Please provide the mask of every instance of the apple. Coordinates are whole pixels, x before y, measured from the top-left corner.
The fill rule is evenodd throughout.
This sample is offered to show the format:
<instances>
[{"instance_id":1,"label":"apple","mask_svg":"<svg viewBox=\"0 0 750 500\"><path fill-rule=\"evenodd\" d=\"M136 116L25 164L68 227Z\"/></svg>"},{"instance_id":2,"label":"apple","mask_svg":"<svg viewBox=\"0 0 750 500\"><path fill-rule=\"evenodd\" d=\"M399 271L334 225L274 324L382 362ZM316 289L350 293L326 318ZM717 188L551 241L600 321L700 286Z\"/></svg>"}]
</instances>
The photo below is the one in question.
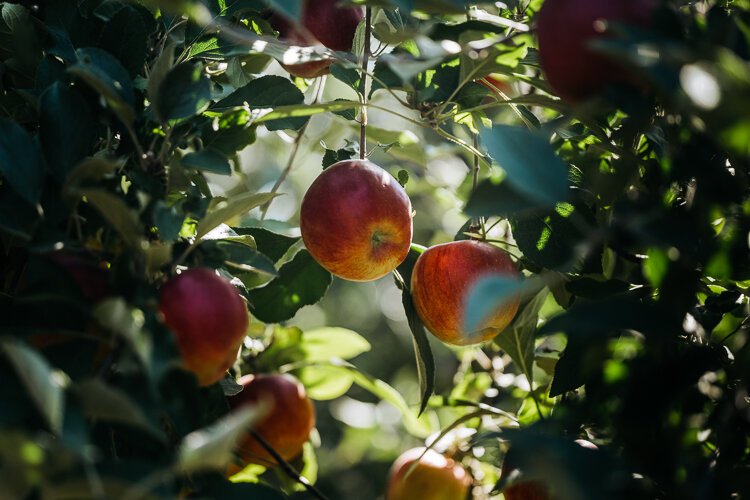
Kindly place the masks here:
<instances>
[{"instance_id":1,"label":"apple","mask_svg":"<svg viewBox=\"0 0 750 500\"><path fill-rule=\"evenodd\" d=\"M386 500L462 500L466 498L472 482L471 476L459 463L431 449L427 451L418 463L411 469L412 464L423 454L425 448L415 448L407 451L397 458L390 471L386 496Z\"/></svg>"},{"instance_id":2,"label":"apple","mask_svg":"<svg viewBox=\"0 0 750 500\"><path fill-rule=\"evenodd\" d=\"M506 76L498 73L494 73L476 80L475 81L488 89L494 94L501 92L507 95L513 94L513 90Z\"/></svg>"},{"instance_id":3,"label":"apple","mask_svg":"<svg viewBox=\"0 0 750 500\"><path fill-rule=\"evenodd\" d=\"M298 24L276 13L271 19L271 24L279 33L279 38L295 45L308 46L321 44L331 50L347 52L351 50L357 26L364 17L364 9L360 7L340 6L340 0L304 0L301 7L301 17ZM332 60L323 60L282 66L293 75L304 78L314 78L328 73Z\"/></svg>"},{"instance_id":4,"label":"apple","mask_svg":"<svg viewBox=\"0 0 750 500\"><path fill-rule=\"evenodd\" d=\"M80 289L84 297L92 302L96 302L108 296L110 292L109 287L109 271L105 262L89 258L81 254L67 251L59 251L46 254L48 258L64 269L73 279Z\"/></svg>"},{"instance_id":5,"label":"apple","mask_svg":"<svg viewBox=\"0 0 750 500\"><path fill-rule=\"evenodd\" d=\"M484 321L479 331L467 332L464 327L465 304L471 289L480 279L492 276L518 276L517 268L507 253L501 249L488 243L471 240L464 240L437 245L429 248L420 255L414 266L411 282L411 292L415 308L424 325L438 338L445 343L455 345L468 345L482 342L492 339L512 321L519 307L519 299L511 299Z\"/></svg>"},{"instance_id":6,"label":"apple","mask_svg":"<svg viewBox=\"0 0 750 500\"><path fill-rule=\"evenodd\" d=\"M270 405L269 413L252 428L285 460L290 460L299 455L315 424L315 413L313 404L307 396L303 386L295 379L288 375L265 374L255 375L242 376L237 382L244 388L239 394L228 398L231 408L238 408L244 405L251 405L263 401ZM238 445L238 454L244 463L254 463L267 466L276 464L274 457L248 432L243 435Z\"/></svg>"},{"instance_id":7,"label":"apple","mask_svg":"<svg viewBox=\"0 0 750 500\"><path fill-rule=\"evenodd\" d=\"M370 161L364 160L345 160L328 167L312 184L306 193L301 204L300 225L303 240L311 255L325 268L336 276L353 281L371 281L383 277L395 269L406 257L409 251L412 235L412 212L411 203L404 189L393 176Z\"/></svg>"},{"instance_id":8,"label":"apple","mask_svg":"<svg viewBox=\"0 0 750 500\"><path fill-rule=\"evenodd\" d=\"M214 270L203 268L195 268L184 271L166 282L160 290L160 309L165 323L174 334L185 368L194 373L202 386L210 385L220 380L235 361L249 325L249 319L246 305L235 288L226 280L218 276Z\"/></svg>"},{"instance_id":9,"label":"apple","mask_svg":"<svg viewBox=\"0 0 750 500\"><path fill-rule=\"evenodd\" d=\"M606 55L598 53L590 47L590 43L605 36L608 23L622 23L646 27L650 19L650 15L659 0L546 0L537 15L537 31L539 55L541 66L551 87L564 99L574 102L588 98L614 83L626 83L629 79L623 68Z\"/></svg>"}]
</instances>

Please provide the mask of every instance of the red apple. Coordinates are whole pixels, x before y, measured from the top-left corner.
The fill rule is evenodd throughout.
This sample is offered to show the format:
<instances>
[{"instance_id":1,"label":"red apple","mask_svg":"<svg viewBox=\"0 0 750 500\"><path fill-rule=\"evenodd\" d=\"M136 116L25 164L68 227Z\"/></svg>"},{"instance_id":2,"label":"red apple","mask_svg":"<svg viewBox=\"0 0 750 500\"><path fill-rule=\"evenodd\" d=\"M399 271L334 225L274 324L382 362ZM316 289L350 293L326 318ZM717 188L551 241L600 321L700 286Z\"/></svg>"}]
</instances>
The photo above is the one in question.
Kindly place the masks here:
<instances>
[{"instance_id":1,"label":"red apple","mask_svg":"<svg viewBox=\"0 0 750 500\"><path fill-rule=\"evenodd\" d=\"M177 343L185 368L195 374L201 386L213 384L222 378L229 367L233 364L248 329L249 320L246 305L235 288L227 281L219 276L212 269L196 268L185 271L166 282L160 293L160 310L164 317L164 322L175 335Z\"/></svg>"},{"instance_id":2,"label":"red apple","mask_svg":"<svg viewBox=\"0 0 750 500\"><path fill-rule=\"evenodd\" d=\"M394 463L390 471L386 500L462 500L466 498L472 482L470 475L459 463L433 450L429 450L409 473L411 466L420 456L424 452L424 448L414 448L403 453Z\"/></svg>"},{"instance_id":3,"label":"red apple","mask_svg":"<svg viewBox=\"0 0 750 500\"><path fill-rule=\"evenodd\" d=\"M447 243L430 247L419 256L413 270L411 282L411 293L417 313L426 327L443 342L454 345L468 345L478 343L492 339L512 321L519 307L519 299L513 299L507 302L484 321L479 331L467 332L463 326L466 301L471 289L480 279L492 276L517 276L518 272L515 265L506 252L495 246L480 241L467 240Z\"/></svg>"},{"instance_id":4,"label":"red apple","mask_svg":"<svg viewBox=\"0 0 750 500\"><path fill-rule=\"evenodd\" d=\"M47 257L63 268L68 272L80 289L83 295L91 302L96 302L106 297L110 293L109 286L109 271L104 261L88 258L82 254L65 251L59 251L47 254Z\"/></svg>"},{"instance_id":5,"label":"red apple","mask_svg":"<svg viewBox=\"0 0 750 500\"><path fill-rule=\"evenodd\" d=\"M537 15L537 30L539 54L541 66L551 87L564 99L574 102L590 97L612 83L625 82L629 79L622 67L610 58L591 49L591 42L604 36L608 23L621 23L642 26L647 25L652 11L658 0L546 0Z\"/></svg>"},{"instance_id":6,"label":"red apple","mask_svg":"<svg viewBox=\"0 0 750 500\"><path fill-rule=\"evenodd\" d=\"M280 39L296 45L307 46L321 44L330 49L337 51L350 51L352 46L357 26L364 17L364 11L362 7L340 6L340 0L304 0L302 4L302 12L299 23L295 23L281 15L277 14L272 17L271 22L273 26L279 33ZM304 78L314 78L328 73L331 60L322 60L290 65L283 65L291 74Z\"/></svg>"},{"instance_id":7,"label":"red apple","mask_svg":"<svg viewBox=\"0 0 750 500\"><path fill-rule=\"evenodd\" d=\"M513 94L513 90L506 76L497 73L493 73L475 81L484 86L494 94L501 92L507 95Z\"/></svg>"},{"instance_id":8,"label":"red apple","mask_svg":"<svg viewBox=\"0 0 750 500\"><path fill-rule=\"evenodd\" d=\"M252 428L285 460L290 460L299 455L315 424L315 413L313 405L307 396L303 386L295 379L288 375L247 375L240 378L238 382L243 386L242 392L228 399L231 407L235 408L264 401L270 405L269 413L259 422ZM255 463L268 466L276 463L276 459L249 433L245 433L238 444L238 454L244 463Z\"/></svg>"},{"instance_id":9,"label":"red apple","mask_svg":"<svg viewBox=\"0 0 750 500\"><path fill-rule=\"evenodd\" d=\"M392 175L367 160L345 160L328 167L312 184L305 195L301 205L300 222L302 238L311 255L325 268L339 277L354 281L370 281L383 277L397 267L406 257L409 251L412 236L411 203L404 189Z\"/></svg>"}]
</instances>

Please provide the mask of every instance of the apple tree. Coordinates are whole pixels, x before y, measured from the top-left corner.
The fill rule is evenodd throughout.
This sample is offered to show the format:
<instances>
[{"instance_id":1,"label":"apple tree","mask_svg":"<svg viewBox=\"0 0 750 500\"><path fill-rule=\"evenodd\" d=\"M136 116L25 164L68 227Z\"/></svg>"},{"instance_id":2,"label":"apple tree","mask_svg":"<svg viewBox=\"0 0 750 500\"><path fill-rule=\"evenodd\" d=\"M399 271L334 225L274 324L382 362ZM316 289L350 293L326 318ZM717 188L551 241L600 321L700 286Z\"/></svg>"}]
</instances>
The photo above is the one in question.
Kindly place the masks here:
<instances>
[{"instance_id":1,"label":"apple tree","mask_svg":"<svg viewBox=\"0 0 750 500\"><path fill-rule=\"evenodd\" d=\"M0 2L0 433L0 499L300 498L475 499L740 499L750 497L750 6L748 0L341 0L34 0Z\"/></svg>"}]
</instances>

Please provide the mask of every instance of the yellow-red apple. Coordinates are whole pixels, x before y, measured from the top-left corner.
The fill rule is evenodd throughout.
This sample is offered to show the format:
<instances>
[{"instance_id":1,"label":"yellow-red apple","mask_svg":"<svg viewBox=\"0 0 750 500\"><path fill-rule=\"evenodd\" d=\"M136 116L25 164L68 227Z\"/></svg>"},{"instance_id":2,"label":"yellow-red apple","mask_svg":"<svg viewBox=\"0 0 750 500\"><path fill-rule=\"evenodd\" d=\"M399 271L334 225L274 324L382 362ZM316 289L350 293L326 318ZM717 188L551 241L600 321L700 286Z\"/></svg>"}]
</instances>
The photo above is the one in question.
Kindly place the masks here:
<instances>
[{"instance_id":1,"label":"yellow-red apple","mask_svg":"<svg viewBox=\"0 0 750 500\"><path fill-rule=\"evenodd\" d=\"M506 327L514 318L519 306L519 299L513 298L506 302L485 320L478 331L467 332L464 327L464 318L466 302L471 289L480 279L493 276L517 276L518 272L516 266L505 251L488 243L470 240L463 240L437 245L427 249L419 256L413 270L411 282L411 291L416 311L424 324L437 338L446 343L454 345L468 345L490 340Z\"/></svg>"},{"instance_id":2,"label":"yellow-red apple","mask_svg":"<svg viewBox=\"0 0 750 500\"><path fill-rule=\"evenodd\" d=\"M590 97L612 83L624 83L630 79L620 65L611 58L597 52L591 48L591 43L604 37L609 23L621 23L642 26L647 25L652 11L659 0L546 0L542 6L537 17L537 29L540 63L550 85L562 98L574 102Z\"/></svg>"},{"instance_id":3,"label":"yellow-red apple","mask_svg":"<svg viewBox=\"0 0 750 500\"><path fill-rule=\"evenodd\" d=\"M271 20L272 25L279 33L279 38L295 45L312 46L320 44L335 51L350 51L352 46L357 26L364 17L364 10L360 7L339 5L341 0L303 0L302 5L302 11L299 23L295 23L279 14L275 14ZM293 75L304 78L314 78L328 73L332 60L322 60L296 64L286 64L282 66Z\"/></svg>"},{"instance_id":4,"label":"yellow-red apple","mask_svg":"<svg viewBox=\"0 0 750 500\"><path fill-rule=\"evenodd\" d=\"M238 382L244 389L238 394L227 399L231 407L235 408L263 401L270 406L267 415L253 426L253 430L258 434L285 460L290 460L299 455L315 424L315 413L313 405L307 396L303 386L295 379L288 375L251 375L242 376ZM269 466L277 464L275 458L248 432L242 436L237 448L238 454L244 463L253 463Z\"/></svg>"},{"instance_id":5,"label":"yellow-red apple","mask_svg":"<svg viewBox=\"0 0 750 500\"><path fill-rule=\"evenodd\" d=\"M312 184L305 195L301 205L300 224L302 237L307 248L318 263L335 275L353 281L370 281L380 278L394 270L406 257L409 251L412 235L411 203L404 189L393 176L373 163L365 160L345 160L328 167Z\"/></svg>"},{"instance_id":6,"label":"yellow-red apple","mask_svg":"<svg viewBox=\"0 0 750 500\"><path fill-rule=\"evenodd\" d=\"M160 291L160 310L163 315L165 323L174 334L185 368L195 374L201 386L209 385L219 381L236 359L238 351L245 337L249 322L247 307L237 291L228 281L218 276L214 270L203 268L197 268L184 271L166 282Z\"/></svg>"},{"instance_id":7,"label":"yellow-red apple","mask_svg":"<svg viewBox=\"0 0 750 500\"><path fill-rule=\"evenodd\" d=\"M472 482L471 476L459 463L433 450L428 450L415 466L411 468L412 464L423 454L425 448L415 448L407 451L397 458L390 471L386 496L386 500L465 500Z\"/></svg>"}]
</instances>

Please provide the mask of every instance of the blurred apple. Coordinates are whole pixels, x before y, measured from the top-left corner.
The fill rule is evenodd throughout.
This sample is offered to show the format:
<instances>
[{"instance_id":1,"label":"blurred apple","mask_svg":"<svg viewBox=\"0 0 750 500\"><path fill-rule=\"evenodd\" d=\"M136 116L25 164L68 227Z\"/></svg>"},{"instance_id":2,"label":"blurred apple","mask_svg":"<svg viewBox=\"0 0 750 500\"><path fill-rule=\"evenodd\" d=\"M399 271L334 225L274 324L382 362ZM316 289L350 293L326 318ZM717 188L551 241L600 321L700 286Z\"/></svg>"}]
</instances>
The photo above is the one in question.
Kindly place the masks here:
<instances>
[{"instance_id":1,"label":"blurred apple","mask_svg":"<svg viewBox=\"0 0 750 500\"><path fill-rule=\"evenodd\" d=\"M370 281L383 277L395 269L406 257L409 251L412 235L411 203L404 189L392 175L367 160L345 160L328 167L312 184L305 195L301 205L300 222L302 237L307 248L315 259L325 268L339 277L354 281Z\"/></svg>"},{"instance_id":2,"label":"blurred apple","mask_svg":"<svg viewBox=\"0 0 750 500\"><path fill-rule=\"evenodd\" d=\"M468 345L482 342L492 339L512 321L519 307L519 299L511 299L484 321L478 331L467 332L464 327L466 301L472 287L483 278L494 276L518 276L517 268L506 252L495 246L479 241L465 240L447 243L430 247L419 256L413 270L411 282L411 292L416 310L423 323L437 338L446 343L454 345Z\"/></svg>"},{"instance_id":3,"label":"blurred apple","mask_svg":"<svg viewBox=\"0 0 750 500\"><path fill-rule=\"evenodd\" d=\"M196 268L184 271L166 282L160 291L160 310L164 317L164 322L174 334L185 368L195 374L201 386L210 385L220 380L236 359L238 351L245 337L249 322L248 312L245 303L235 288L227 281L217 275L214 270L203 268Z\"/></svg>"},{"instance_id":4,"label":"blurred apple","mask_svg":"<svg viewBox=\"0 0 750 500\"><path fill-rule=\"evenodd\" d=\"M550 85L561 97L572 102L583 100L592 96L611 84L628 82L629 78L622 66L612 59L603 54L598 53L589 46L592 42L605 36L610 23L620 23L641 26L648 25L651 13L659 0L546 0L542 6L537 18L537 29L540 63Z\"/></svg>"},{"instance_id":5,"label":"blurred apple","mask_svg":"<svg viewBox=\"0 0 750 500\"><path fill-rule=\"evenodd\" d=\"M260 375L247 375L240 378L238 383L243 386L242 392L228 399L230 406L235 408L264 401L271 406L267 415L254 426L254 430L285 460L290 460L299 455L315 424L315 413L313 405L307 396L303 386L295 379L288 375L278 375L262 374ZM274 457L248 432L241 439L237 448L238 455L245 464L254 463L267 466L276 464Z\"/></svg>"},{"instance_id":6,"label":"blurred apple","mask_svg":"<svg viewBox=\"0 0 750 500\"><path fill-rule=\"evenodd\" d=\"M428 450L417 464L412 469L412 465L424 453L424 448L414 448L403 453L394 463L390 471L386 500L462 500L466 498L472 482L471 476L459 463L433 450Z\"/></svg>"},{"instance_id":7,"label":"blurred apple","mask_svg":"<svg viewBox=\"0 0 750 500\"><path fill-rule=\"evenodd\" d=\"M296 23L280 14L275 14L271 19L271 24L279 33L279 38L292 44L304 46L311 46L320 44L332 50L347 52L351 50L357 26L364 17L364 9L360 7L340 6L340 0L303 0L302 5L301 19ZM332 60L324 60L295 64L283 64L284 68L293 75L304 78L314 78L328 73Z\"/></svg>"}]
</instances>

